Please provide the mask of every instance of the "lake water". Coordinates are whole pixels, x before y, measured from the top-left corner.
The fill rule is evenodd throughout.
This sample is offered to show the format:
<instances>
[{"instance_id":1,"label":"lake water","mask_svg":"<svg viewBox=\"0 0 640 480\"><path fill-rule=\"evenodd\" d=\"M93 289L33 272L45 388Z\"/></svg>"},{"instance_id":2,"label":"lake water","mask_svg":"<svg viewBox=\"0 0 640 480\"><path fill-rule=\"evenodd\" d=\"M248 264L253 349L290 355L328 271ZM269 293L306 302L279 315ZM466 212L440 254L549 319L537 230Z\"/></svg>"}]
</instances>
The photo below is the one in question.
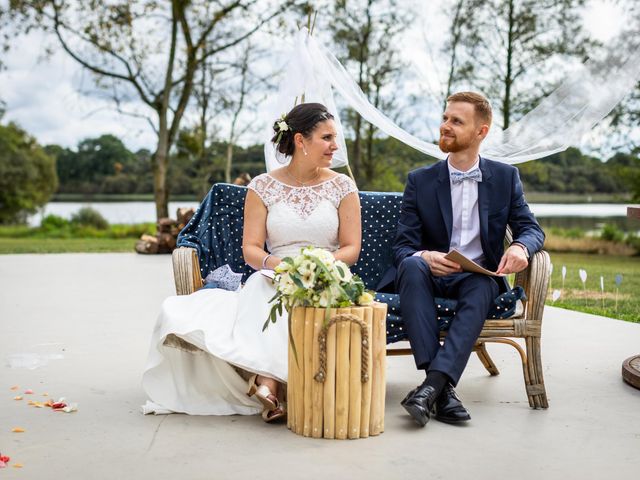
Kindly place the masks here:
<instances>
[{"instance_id":1,"label":"lake water","mask_svg":"<svg viewBox=\"0 0 640 480\"><path fill-rule=\"evenodd\" d=\"M531 209L543 226L561 226L565 228L577 227L591 229L605 222L614 223L623 228L628 225L630 228L637 229L637 224L627 223L626 204L597 204L593 203L581 204L530 204ZM82 207L88 206L99 211L110 224L121 223L127 224L149 222L155 222L155 204L151 202L53 202L46 205L42 211L30 217L29 222L30 226L38 226L43 216L54 214L68 219ZM175 216L176 208L198 208L199 202L169 202L169 214Z\"/></svg>"}]
</instances>

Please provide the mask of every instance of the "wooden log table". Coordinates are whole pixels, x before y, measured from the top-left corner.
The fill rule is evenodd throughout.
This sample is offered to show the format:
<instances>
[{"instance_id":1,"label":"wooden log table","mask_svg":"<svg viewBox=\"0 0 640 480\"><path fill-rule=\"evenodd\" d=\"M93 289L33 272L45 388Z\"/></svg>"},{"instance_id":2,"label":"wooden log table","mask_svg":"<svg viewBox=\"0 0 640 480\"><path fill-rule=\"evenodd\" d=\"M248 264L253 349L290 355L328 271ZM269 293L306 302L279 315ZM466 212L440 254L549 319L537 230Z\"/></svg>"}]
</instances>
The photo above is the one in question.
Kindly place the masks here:
<instances>
[{"instance_id":1,"label":"wooden log table","mask_svg":"<svg viewBox=\"0 0 640 480\"><path fill-rule=\"evenodd\" d=\"M381 434L384 430L386 350L386 304L375 303L370 306L331 309L328 316L325 308L295 307L291 313L287 395L288 414L287 425L293 433L314 438L345 439L364 438Z\"/></svg>"},{"instance_id":2,"label":"wooden log table","mask_svg":"<svg viewBox=\"0 0 640 480\"><path fill-rule=\"evenodd\" d=\"M622 363L622 376L624 381L636 388L640 389L640 355L635 355L628 358ZM627 209L627 214L628 218L632 218L640 220L640 206L629 206Z\"/></svg>"}]
</instances>

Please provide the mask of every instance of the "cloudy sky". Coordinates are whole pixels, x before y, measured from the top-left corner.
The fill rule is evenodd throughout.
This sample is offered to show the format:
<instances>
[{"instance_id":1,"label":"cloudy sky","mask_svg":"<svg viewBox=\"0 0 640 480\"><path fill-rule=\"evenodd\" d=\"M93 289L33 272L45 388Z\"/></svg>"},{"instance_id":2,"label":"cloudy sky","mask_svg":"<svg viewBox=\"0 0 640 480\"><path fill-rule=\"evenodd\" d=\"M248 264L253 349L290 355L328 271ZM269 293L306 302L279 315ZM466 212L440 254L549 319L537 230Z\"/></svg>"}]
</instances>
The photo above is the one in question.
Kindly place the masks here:
<instances>
[{"instance_id":1,"label":"cloudy sky","mask_svg":"<svg viewBox=\"0 0 640 480\"><path fill-rule=\"evenodd\" d=\"M7 68L0 75L0 97L7 103L7 111L3 121L16 121L42 144L54 143L68 147L75 147L80 140L109 133L119 136L130 149L146 148L153 149L156 137L146 121L121 115L114 111L111 101L91 95L93 88L92 78L64 53L58 51L48 58L44 54L45 39L39 34L34 33L26 38L17 39L5 59ZM413 64L412 70L418 74L427 89L429 83L435 81L428 67L430 60L424 48L423 32L425 23L429 25L429 38L434 40L433 49L440 47L436 39L444 36L437 29L446 27L446 20L438 2L419 2L421 7L413 25L408 30L405 42L412 47L404 50L406 58ZM595 36L605 42L615 34L623 20L623 15L604 0L595 3L585 14L585 23Z\"/></svg>"}]
</instances>

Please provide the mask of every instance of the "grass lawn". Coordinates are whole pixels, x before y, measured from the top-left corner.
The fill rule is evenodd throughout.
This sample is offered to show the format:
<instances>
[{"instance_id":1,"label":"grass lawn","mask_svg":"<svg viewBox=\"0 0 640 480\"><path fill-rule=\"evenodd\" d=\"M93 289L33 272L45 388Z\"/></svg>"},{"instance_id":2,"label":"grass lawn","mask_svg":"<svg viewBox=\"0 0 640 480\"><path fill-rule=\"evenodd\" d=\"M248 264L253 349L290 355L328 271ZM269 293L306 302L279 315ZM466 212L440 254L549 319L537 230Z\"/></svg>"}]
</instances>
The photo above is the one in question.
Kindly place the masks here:
<instances>
[{"instance_id":1,"label":"grass lawn","mask_svg":"<svg viewBox=\"0 0 640 480\"><path fill-rule=\"evenodd\" d=\"M0 237L0 254L41 253L59 253L82 252L134 252L134 248L136 239L132 238L24 238L4 238Z\"/></svg>"},{"instance_id":2,"label":"grass lawn","mask_svg":"<svg viewBox=\"0 0 640 480\"><path fill-rule=\"evenodd\" d=\"M560 253L550 252L553 269L547 304L564 308L635 322L640 322L640 257L588 254ZM587 279L584 287L579 275L579 269L584 269L587 273ZM615 276L622 273L623 280L616 293ZM561 294L558 300L552 301L552 290L560 290ZM562 276L562 265L566 266L566 276L563 289ZM600 289L600 276L604 277L604 294Z\"/></svg>"}]
</instances>

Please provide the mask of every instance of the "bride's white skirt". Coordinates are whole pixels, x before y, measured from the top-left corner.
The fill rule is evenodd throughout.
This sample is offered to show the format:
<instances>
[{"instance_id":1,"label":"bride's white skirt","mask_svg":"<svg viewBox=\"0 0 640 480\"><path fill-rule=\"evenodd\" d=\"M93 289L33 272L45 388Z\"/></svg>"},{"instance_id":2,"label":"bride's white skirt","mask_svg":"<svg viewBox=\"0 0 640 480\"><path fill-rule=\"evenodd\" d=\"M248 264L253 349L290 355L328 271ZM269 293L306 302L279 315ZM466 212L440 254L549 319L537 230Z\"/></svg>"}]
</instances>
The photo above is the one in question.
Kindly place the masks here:
<instances>
[{"instance_id":1,"label":"bride's white skirt","mask_svg":"<svg viewBox=\"0 0 640 480\"><path fill-rule=\"evenodd\" d=\"M253 398L246 397L247 383L231 365L235 365L245 370L274 378L283 382L287 381L287 318L283 317L262 332L262 328L272 306L268 303L275 293L271 280L256 272L248 280L240 291L234 292L218 289L202 289L190 295L169 297L163 302L161 312L153 333L150 350L142 381L142 385L150 400L143 408L144 413L158 413L179 412L195 415L256 414L262 410L261 404Z\"/></svg>"}]
</instances>

